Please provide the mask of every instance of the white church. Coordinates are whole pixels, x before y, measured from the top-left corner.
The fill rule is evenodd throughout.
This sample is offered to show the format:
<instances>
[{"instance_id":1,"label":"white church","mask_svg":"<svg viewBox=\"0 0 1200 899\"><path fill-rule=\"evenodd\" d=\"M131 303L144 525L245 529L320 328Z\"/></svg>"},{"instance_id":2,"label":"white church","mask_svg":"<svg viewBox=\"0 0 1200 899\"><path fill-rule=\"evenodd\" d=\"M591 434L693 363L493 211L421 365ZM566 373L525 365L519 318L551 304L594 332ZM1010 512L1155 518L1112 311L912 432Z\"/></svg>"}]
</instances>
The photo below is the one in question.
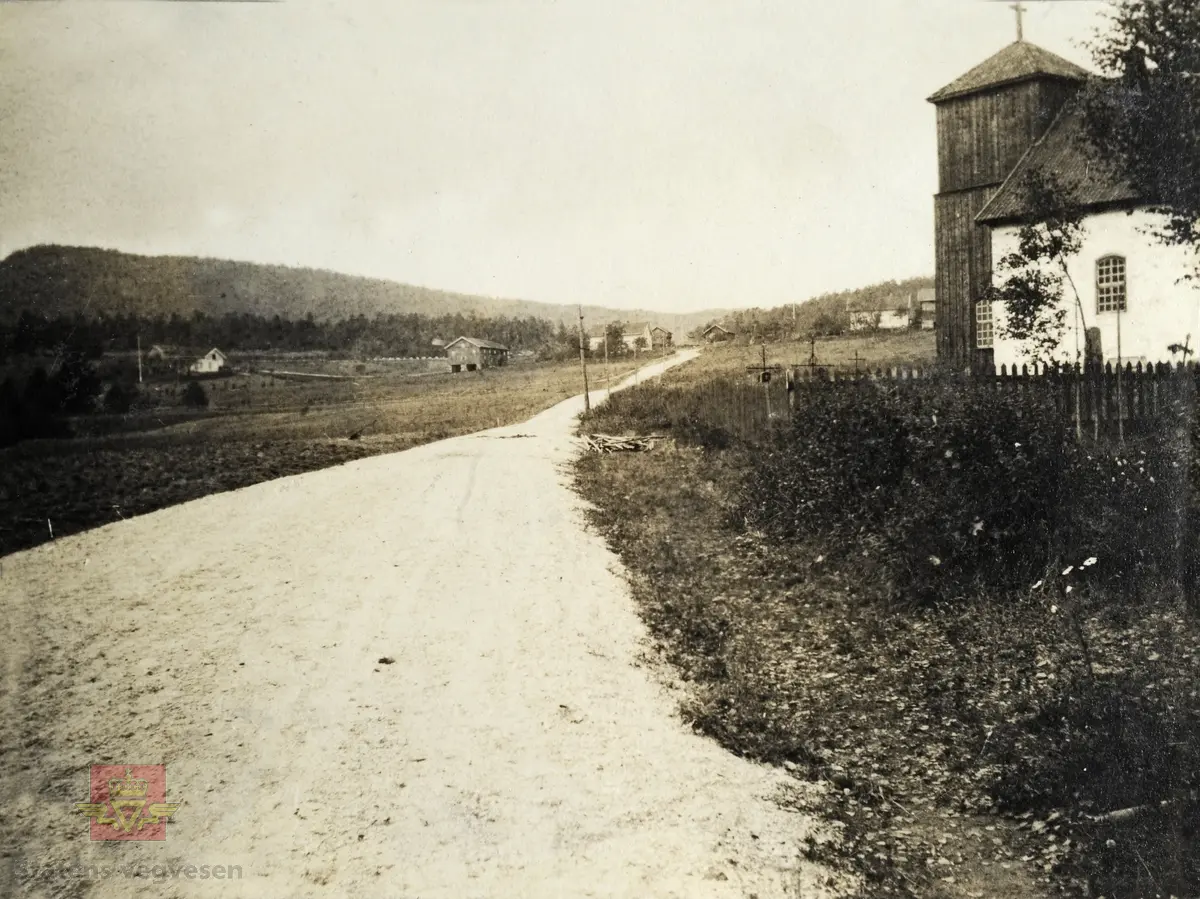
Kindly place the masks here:
<instances>
[{"instance_id":1,"label":"white church","mask_svg":"<svg viewBox=\"0 0 1200 899\"><path fill-rule=\"evenodd\" d=\"M1195 351L1200 334L1200 293L1195 282L1182 280L1198 260L1191 248L1165 244L1153 236L1164 222L1119 178L1089 162L1078 143L1083 138L1082 118L1077 108L1067 108L1028 153L976 219L991 229L992 257L996 261L1017 250L1021 217L1027 212L1026 173L1041 170L1054 173L1084 209L1080 251L1066 259L1070 278L1064 286L1065 331L1057 360L1070 364L1087 345L1086 330L1098 330L1100 359L1113 365L1182 361L1168 346L1185 343ZM1001 335L1005 314L1004 303L979 304L979 345L984 347L991 336L995 366L1029 363L1025 347Z\"/></svg>"},{"instance_id":2,"label":"white church","mask_svg":"<svg viewBox=\"0 0 1200 899\"><path fill-rule=\"evenodd\" d=\"M1068 260L1069 282L1064 285L1065 332L1056 358L1072 364L1087 347L1086 332L1099 339L1093 357L1115 365L1182 361L1168 346L1185 343L1195 351L1200 343L1200 284L1183 279L1199 261L1193 249L1163 244L1153 236L1157 217L1111 166L1097 161L1083 144L1083 117L1077 95L1086 80L1097 77L1059 56L1020 39L928 98L938 109L939 192L935 198L938 353L952 364L976 367L1026 364L1032 361L1027 346L1002 336L1004 304L987 300L996 262L1015 251L1019 232L1030 213L1029 173L1050 175L1066 190L1073 204L1084 211L1081 250Z\"/></svg>"}]
</instances>

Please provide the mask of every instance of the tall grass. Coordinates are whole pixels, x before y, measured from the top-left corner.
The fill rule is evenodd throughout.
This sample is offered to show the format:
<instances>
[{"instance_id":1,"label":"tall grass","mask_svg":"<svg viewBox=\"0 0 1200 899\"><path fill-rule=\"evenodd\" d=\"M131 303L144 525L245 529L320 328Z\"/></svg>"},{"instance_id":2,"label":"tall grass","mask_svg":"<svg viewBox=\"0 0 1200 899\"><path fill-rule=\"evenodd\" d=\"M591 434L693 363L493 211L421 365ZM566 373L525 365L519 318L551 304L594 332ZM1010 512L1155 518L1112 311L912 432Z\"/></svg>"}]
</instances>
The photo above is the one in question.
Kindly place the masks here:
<instances>
[{"instance_id":1,"label":"tall grass","mask_svg":"<svg viewBox=\"0 0 1200 899\"><path fill-rule=\"evenodd\" d=\"M1182 600L1189 576L1199 565L1193 522L1200 520L1198 435L1191 409L1179 408L1162 421L1158 438L1120 445L1079 443L1048 396L1031 389L1018 395L938 378L899 389L876 383L798 391L784 418L768 420L763 387L743 384L648 385L614 399L585 422L586 429L666 432L704 451L688 462L688 480L729 491L705 547L689 558L674 541L670 566L649 547L622 552L652 580L657 632L685 658L711 653L717 661L687 664L710 679L696 722L731 747L767 759L816 757L825 723L780 716L796 702L819 703L829 689L874 726L868 738L900 757L854 755L854 763L879 764L901 778L911 765L904 752L928 751L935 741L950 770L938 777L963 795L980 786L1015 820L1061 820L1044 858L1064 883L1089 881L1094 895L1200 894L1200 699L1200 619ZM827 681L815 694L794 662L796 613L787 611L792 592L773 584L772 576L821 571L821 584L852 606L808 595L807 606L847 616L829 635L840 648L827 660L819 643L807 648L832 666L843 654L868 673L887 663L911 695L903 719L866 696L852 699ZM743 581L710 570L709 578L693 577L723 542L730 558L759 558ZM686 610L660 598L677 593L689 597ZM877 623L869 636L855 623L865 615ZM893 728L898 741L877 736Z\"/></svg>"}]
</instances>

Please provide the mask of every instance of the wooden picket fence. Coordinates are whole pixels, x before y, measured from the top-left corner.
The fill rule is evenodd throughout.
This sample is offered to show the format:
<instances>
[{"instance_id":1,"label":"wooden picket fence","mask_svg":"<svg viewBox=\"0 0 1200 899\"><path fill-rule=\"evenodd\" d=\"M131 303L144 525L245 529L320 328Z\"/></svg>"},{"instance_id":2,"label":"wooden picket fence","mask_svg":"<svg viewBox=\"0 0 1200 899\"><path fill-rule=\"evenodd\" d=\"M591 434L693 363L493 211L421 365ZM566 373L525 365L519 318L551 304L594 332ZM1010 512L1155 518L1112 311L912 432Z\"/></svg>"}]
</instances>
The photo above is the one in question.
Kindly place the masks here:
<instances>
[{"instance_id":1,"label":"wooden picket fence","mask_svg":"<svg viewBox=\"0 0 1200 899\"><path fill-rule=\"evenodd\" d=\"M787 368L788 389L801 390L818 385L862 385L915 386L934 378L957 378L976 387L982 386L1020 396L1043 399L1049 396L1062 416L1081 438L1085 436L1097 441L1159 432L1171 421L1194 413L1197 395L1200 390L1200 367L1195 363L1116 366L1043 366L995 367L980 371L952 375L933 367L896 367L868 369L864 367L800 365Z\"/></svg>"}]
</instances>

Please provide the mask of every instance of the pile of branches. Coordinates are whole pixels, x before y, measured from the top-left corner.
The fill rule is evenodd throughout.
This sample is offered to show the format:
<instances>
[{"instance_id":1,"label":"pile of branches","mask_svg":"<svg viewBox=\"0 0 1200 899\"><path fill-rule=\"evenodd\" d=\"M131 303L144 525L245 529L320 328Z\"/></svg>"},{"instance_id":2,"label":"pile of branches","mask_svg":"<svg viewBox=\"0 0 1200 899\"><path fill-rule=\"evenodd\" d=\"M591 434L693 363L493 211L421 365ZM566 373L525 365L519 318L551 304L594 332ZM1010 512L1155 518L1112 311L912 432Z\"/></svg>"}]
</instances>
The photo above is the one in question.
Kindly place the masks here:
<instances>
[{"instance_id":1,"label":"pile of branches","mask_svg":"<svg viewBox=\"0 0 1200 899\"><path fill-rule=\"evenodd\" d=\"M584 446L590 451L604 454L621 451L646 451L652 449L655 441L666 439L663 435L657 435L622 437L599 434L584 435Z\"/></svg>"}]
</instances>

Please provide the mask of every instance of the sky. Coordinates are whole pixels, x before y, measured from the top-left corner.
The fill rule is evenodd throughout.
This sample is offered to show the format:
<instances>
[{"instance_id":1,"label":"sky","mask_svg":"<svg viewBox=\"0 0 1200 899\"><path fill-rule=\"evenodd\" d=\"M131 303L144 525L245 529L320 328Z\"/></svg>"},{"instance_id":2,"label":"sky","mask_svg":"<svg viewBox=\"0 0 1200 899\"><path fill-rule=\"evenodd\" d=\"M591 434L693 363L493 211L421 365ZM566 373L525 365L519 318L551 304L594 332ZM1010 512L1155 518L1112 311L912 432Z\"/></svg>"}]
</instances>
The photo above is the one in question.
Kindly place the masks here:
<instances>
[{"instance_id":1,"label":"sky","mask_svg":"<svg viewBox=\"0 0 1200 899\"><path fill-rule=\"evenodd\" d=\"M771 306L884 280L932 274L936 163L935 114L926 97L1016 38L1016 15L1007 2L988 0L294 0L270 3L170 0L0 0L0 256L42 243L102 246L138 253L197 255L322 268L489 296L678 312L714 307ZM1102 24L1105 4L1088 0L1026 0L1025 39L1088 66L1084 41Z\"/></svg>"}]
</instances>

